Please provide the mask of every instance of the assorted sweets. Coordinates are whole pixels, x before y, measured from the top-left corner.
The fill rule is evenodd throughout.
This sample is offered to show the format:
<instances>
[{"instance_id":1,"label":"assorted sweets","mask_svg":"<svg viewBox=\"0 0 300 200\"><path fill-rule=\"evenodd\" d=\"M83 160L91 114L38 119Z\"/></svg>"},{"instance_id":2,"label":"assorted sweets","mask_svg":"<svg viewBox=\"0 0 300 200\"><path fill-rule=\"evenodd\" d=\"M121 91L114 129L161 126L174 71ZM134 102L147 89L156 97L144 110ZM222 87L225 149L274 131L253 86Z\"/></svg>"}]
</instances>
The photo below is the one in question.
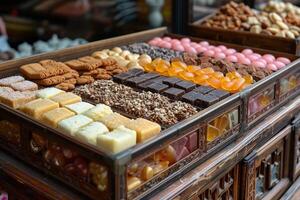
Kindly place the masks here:
<instances>
[{"instance_id":1,"label":"assorted sweets","mask_svg":"<svg viewBox=\"0 0 300 200\"><path fill-rule=\"evenodd\" d=\"M79 140L99 147L111 153L118 153L133 146L137 143L141 143L155 136L160 133L161 129L160 125L156 123L142 118L130 119L112 111L110 107L103 104L99 104L95 106L86 102L82 102L81 98L73 93L64 91L53 87L49 87L34 92L34 98L23 104L19 109L24 113L45 124L57 129L63 133ZM9 82L7 81L0 80L1 84ZM18 80L22 81L20 76Z\"/></svg>"},{"instance_id":2,"label":"assorted sweets","mask_svg":"<svg viewBox=\"0 0 300 200\"><path fill-rule=\"evenodd\" d=\"M282 57L275 58L274 55L270 54L261 55L257 53L253 52L253 50L249 49L244 49L241 53L232 48L228 48L224 45L216 46L210 44L206 41L198 42L200 43L193 42L188 38L182 38L181 40L175 39L169 37L165 37L161 38L157 37L149 41L149 44L155 46L172 49L180 51L184 51L193 54L198 54L202 56L211 57L222 60L223 59L230 62L242 64L255 67L256 68L266 68L273 71L276 71L284 67L291 62L288 58Z\"/></svg>"},{"instance_id":3,"label":"assorted sweets","mask_svg":"<svg viewBox=\"0 0 300 200\"><path fill-rule=\"evenodd\" d=\"M146 64L152 61L151 57L145 54L142 55L134 54L126 50L123 51L120 47L116 47L111 50L104 50L95 52L90 56L86 56L64 62L59 62L52 60L43 60L38 63L32 63L21 66L20 71L24 77L35 82L42 87L48 87L52 86L65 91L70 91L74 89L76 85L88 84L100 79L104 79L106 80L111 79L113 75L128 71L128 69L132 69L136 68L143 69L140 64Z\"/></svg>"},{"instance_id":4,"label":"assorted sweets","mask_svg":"<svg viewBox=\"0 0 300 200\"><path fill-rule=\"evenodd\" d=\"M178 100L189 103L195 106L203 109L208 107L219 101L224 99L230 95L230 93L225 91L215 89L211 87L207 86L197 86L195 83L177 78L163 76L156 73L145 73L141 70L140 72L131 70L125 73L119 74L114 76L113 79L116 82L124 84L134 88L153 92L154 93L158 93L168 97L173 100Z\"/></svg>"},{"instance_id":5,"label":"assorted sweets","mask_svg":"<svg viewBox=\"0 0 300 200\"><path fill-rule=\"evenodd\" d=\"M253 83L253 77L250 75L243 76L235 71L226 73L225 76L222 72L216 71L210 67L206 68L202 68L198 66L192 65L187 65L181 61L174 61L170 62L160 59L156 59L150 64L145 65L145 69L146 71L159 73L165 76L175 77L198 84L198 85L209 86L219 90L224 90L233 93L239 92L248 86Z\"/></svg>"},{"instance_id":6,"label":"assorted sweets","mask_svg":"<svg viewBox=\"0 0 300 200\"><path fill-rule=\"evenodd\" d=\"M149 92L143 91L139 92L130 87L120 84L114 82L110 80L98 80L91 84L84 85L76 88L73 92L77 94L85 99L90 100L96 103L102 103L112 107L131 116L136 117L144 118L157 123L163 126L168 126L173 125L197 113L197 108L187 103L179 101L173 101L167 97L156 93Z\"/></svg>"},{"instance_id":7,"label":"assorted sweets","mask_svg":"<svg viewBox=\"0 0 300 200\"><path fill-rule=\"evenodd\" d=\"M297 10L293 7L288 4L282 6L281 2L277 4L278 3L271 2L265 7L264 11L253 10L249 7L242 3L236 3L232 1L231 2L221 7L215 15L208 19L204 21L201 25L207 27L218 28L239 31L247 31L258 34L270 35L287 38L295 39L300 35L300 31L297 14Z\"/></svg>"}]
</instances>

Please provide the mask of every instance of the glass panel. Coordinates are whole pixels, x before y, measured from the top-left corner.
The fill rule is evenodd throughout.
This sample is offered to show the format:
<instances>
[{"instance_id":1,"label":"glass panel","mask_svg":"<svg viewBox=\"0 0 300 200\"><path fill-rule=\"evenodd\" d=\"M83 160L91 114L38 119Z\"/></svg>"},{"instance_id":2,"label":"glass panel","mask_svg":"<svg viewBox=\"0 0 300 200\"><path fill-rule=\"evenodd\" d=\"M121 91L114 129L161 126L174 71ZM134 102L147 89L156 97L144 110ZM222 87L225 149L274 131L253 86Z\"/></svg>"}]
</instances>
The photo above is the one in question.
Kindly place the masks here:
<instances>
[{"instance_id":1,"label":"glass panel","mask_svg":"<svg viewBox=\"0 0 300 200\"><path fill-rule=\"evenodd\" d=\"M260 196L264 191L264 176L260 175L257 177L256 178L256 188L255 186L256 190L256 196Z\"/></svg>"},{"instance_id":2,"label":"glass panel","mask_svg":"<svg viewBox=\"0 0 300 200\"><path fill-rule=\"evenodd\" d=\"M293 74L280 80L280 96L284 95L300 86L300 73L295 73L297 74Z\"/></svg>"},{"instance_id":3,"label":"glass panel","mask_svg":"<svg viewBox=\"0 0 300 200\"><path fill-rule=\"evenodd\" d=\"M235 109L220 116L213 120L208 123L207 130L207 141L210 142L214 141L217 138L224 135L228 132L235 128L240 122L239 115L239 110L240 109L236 108Z\"/></svg>"},{"instance_id":4,"label":"glass panel","mask_svg":"<svg viewBox=\"0 0 300 200\"><path fill-rule=\"evenodd\" d=\"M276 161L275 163L271 165L271 185L275 184L278 180L279 182L279 165Z\"/></svg>"},{"instance_id":5,"label":"glass panel","mask_svg":"<svg viewBox=\"0 0 300 200\"><path fill-rule=\"evenodd\" d=\"M20 143L20 125L16 123L8 121L9 120L0 120L0 137L5 140L15 145L19 145Z\"/></svg>"}]
</instances>

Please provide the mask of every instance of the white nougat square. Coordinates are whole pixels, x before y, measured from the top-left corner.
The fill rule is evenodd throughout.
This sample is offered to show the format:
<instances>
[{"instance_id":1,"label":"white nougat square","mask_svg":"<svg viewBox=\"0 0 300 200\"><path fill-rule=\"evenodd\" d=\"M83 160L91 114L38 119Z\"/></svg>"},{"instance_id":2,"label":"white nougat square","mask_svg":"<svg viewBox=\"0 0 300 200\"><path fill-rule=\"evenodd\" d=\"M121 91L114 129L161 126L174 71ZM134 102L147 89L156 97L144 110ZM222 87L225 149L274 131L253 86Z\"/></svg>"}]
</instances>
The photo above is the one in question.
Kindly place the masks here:
<instances>
[{"instance_id":1,"label":"white nougat square","mask_svg":"<svg viewBox=\"0 0 300 200\"><path fill-rule=\"evenodd\" d=\"M95 121L100 121L105 117L108 115L113 113L112 109L108 106L103 104L99 104L97 105L93 108L92 108L84 113L84 115L85 115L91 118Z\"/></svg>"},{"instance_id":2,"label":"white nougat square","mask_svg":"<svg viewBox=\"0 0 300 200\"><path fill-rule=\"evenodd\" d=\"M62 90L58 89L54 87L52 87L48 88L42 89L37 92L37 98L41 98L46 99L50 98L61 93L66 93Z\"/></svg>"},{"instance_id":3,"label":"white nougat square","mask_svg":"<svg viewBox=\"0 0 300 200\"><path fill-rule=\"evenodd\" d=\"M79 102L77 103L71 104L64 106L67 108L71 111L77 114L81 114L85 112L94 107L95 107L95 106L89 103L85 102Z\"/></svg>"},{"instance_id":4,"label":"white nougat square","mask_svg":"<svg viewBox=\"0 0 300 200\"><path fill-rule=\"evenodd\" d=\"M74 136L77 131L82 127L87 125L92 122L93 122L93 120L83 115L76 115L74 116L63 120L58 123L58 129L64 133L67 134Z\"/></svg>"},{"instance_id":5,"label":"white nougat square","mask_svg":"<svg viewBox=\"0 0 300 200\"><path fill-rule=\"evenodd\" d=\"M118 128L107 134L103 134L97 137L97 145L102 148L112 153L118 153L132 147L136 144L136 132L132 130L128 129L123 126L118 127Z\"/></svg>"},{"instance_id":6,"label":"white nougat square","mask_svg":"<svg viewBox=\"0 0 300 200\"><path fill-rule=\"evenodd\" d=\"M103 124L99 122L93 122L85 126L80 128L75 134L75 136L78 140L82 141L95 145L97 144L97 137L101 135L109 132L108 128Z\"/></svg>"}]
</instances>

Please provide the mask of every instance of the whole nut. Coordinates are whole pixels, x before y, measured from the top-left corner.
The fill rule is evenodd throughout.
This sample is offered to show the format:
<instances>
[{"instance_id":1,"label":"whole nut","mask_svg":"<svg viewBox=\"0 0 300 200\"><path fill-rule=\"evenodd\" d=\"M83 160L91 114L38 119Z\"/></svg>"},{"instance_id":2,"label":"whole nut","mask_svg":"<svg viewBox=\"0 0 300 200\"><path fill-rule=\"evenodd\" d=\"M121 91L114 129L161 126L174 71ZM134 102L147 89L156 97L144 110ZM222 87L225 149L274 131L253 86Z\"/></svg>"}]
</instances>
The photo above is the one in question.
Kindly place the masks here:
<instances>
[{"instance_id":1,"label":"whole nut","mask_svg":"<svg viewBox=\"0 0 300 200\"><path fill-rule=\"evenodd\" d=\"M269 17L273 23L276 23L278 21L282 21L282 19L278 14L274 13L270 13L269 16Z\"/></svg>"},{"instance_id":2,"label":"whole nut","mask_svg":"<svg viewBox=\"0 0 300 200\"><path fill-rule=\"evenodd\" d=\"M295 30L289 30L295 35L293 36L298 37L299 36L299 32Z\"/></svg>"},{"instance_id":3,"label":"whole nut","mask_svg":"<svg viewBox=\"0 0 300 200\"><path fill-rule=\"evenodd\" d=\"M266 29L272 33L272 34L276 34L276 33L280 32L280 30L276 28L270 27Z\"/></svg>"},{"instance_id":4,"label":"whole nut","mask_svg":"<svg viewBox=\"0 0 300 200\"><path fill-rule=\"evenodd\" d=\"M288 30L289 28L285 23L281 21L277 21L276 23L280 28L284 30Z\"/></svg>"},{"instance_id":5,"label":"whole nut","mask_svg":"<svg viewBox=\"0 0 300 200\"><path fill-rule=\"evenodd\" d=\"M260 32L261 34L262 29L259 25L255 25L250 28L250 32L259 34Z\"/></svg>"},{"instance_id":6,"label":"whole nut","mask_svg":"<svg viewBox=\"0 0 300 200\"><path fill-rule=\"evenodd\" d=\"M256 17L249 17L248 20L248 24L253 25L259 25L260 23Z\"/></svg>"},{"instance_id":7,"label":"whole nut","mask_svg":"<svg viewBox=\"0 0 300 200\"><path fill-rule=\"evenodd\" d=\"M266 30L262 30L261 34L268 35L272 35L272 33L270 31Z\"/></svg>"},{"instance_id":8,"label":"whole nut","mask_svg":"<svg viewBox=\"0 0 300 200\"><path fill-rule=\"evenodd\" d=\"M295 35L290 31L286 30L285 33L287 38L295 39Z\"/></svg>"},{"instance_id":9,"label":"whole nut","mask_svg":"<svg viewBox=\"0 0 300 200\"><path fill-rule=\"evenodd\" d=\"M280 31L276 33L275 36L282 37L286 37L286 35L284 31Z\"/></svg>"},{"instance_id":10,"label":"whole nut","mask_svg":"<svg viewBox=\"0 0 300 200\"><path fill-rule=\"evenodd\" d=\"M111 50L119 54L122 53L122 49L119 47L115 47Z\"/></svg>"}]
</instances>

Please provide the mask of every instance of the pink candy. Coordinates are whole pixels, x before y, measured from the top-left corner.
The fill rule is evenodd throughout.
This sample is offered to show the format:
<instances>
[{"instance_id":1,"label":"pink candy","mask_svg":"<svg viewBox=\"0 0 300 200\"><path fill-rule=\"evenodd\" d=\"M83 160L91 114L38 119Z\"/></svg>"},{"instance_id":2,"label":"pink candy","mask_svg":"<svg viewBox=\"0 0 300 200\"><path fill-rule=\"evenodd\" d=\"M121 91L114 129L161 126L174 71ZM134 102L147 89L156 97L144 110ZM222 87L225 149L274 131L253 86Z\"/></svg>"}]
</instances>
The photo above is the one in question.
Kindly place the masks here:
<instances>
[{"instance_id":1,"label":"pink candy","mask_svg":"<svg viewBox=\"0 0 300 200\"><path fill-rule=\"evenodd\" d=\"M213 57L215 54L216 53L212 50L208 50L204 52L204 55L209 57Z\"/></svg>"},{"instance_id":2,"label":"pink candy","mask_svg":"<svg viewBox=\"0 0 300 200\"><path fill-rule=\"evenodd\" d=\"M230 55L226 57L226 60L230 62L238 62L238 58L237 57L233 55Z\"/></svg>"},{"instance_id":3,"label":"pink candy","mask_svg":"<svg viewBox=\"0 0 300 200\"><path fill-rule=\"evenodd\" d=\"M245 49L241 52L245 55L248 55L253 54L253 51L250 49Z\"/></svg>"},{"instance_id":4,"label":"pink candy","mask_svg":"<svg viewBox=\"0 0 300 200\"><path fill-rule=\"evenodd\" d=\"M206 41L203 41L199 43L200 45L204 47L208 47L209 45L210 44Z\"/></svg>"},{"instance_id":5,"label":"pink candy","mask_svg":"<svg viewBox=\"0 0 300 200\"><path fill-rule=\"evenodd\" d=\"M275 64L271 63L267 65L267 67L268 69L273 71L277 71L277 66Z\"/></svg>"},{"instance_id":6,"label":"pink candy","mask_svg":"<svg viewBox=\"0 0 300 200\"><path fill-rule=\"evenodd\" d=\"M164 37L163 40L169 42L171 42L173 40L169 37Z\"/></svg>"},{"instance_id":7,"label":"pink candy","mask_svg":"<svg viewBox=\"0 0 300 200\"><path fill-rule=\"evenodd\" d=\"M172 48L175 50L180 51L184 51L185 50L183 46L180 44L174 44L176 45L172 45Z\"/></svg>"},{"instance_id":8,"label":"pink candy","mask_svg":"<svg viewBox=\"0 0 300 200\"><path fill-rule=\"evenodd\" d=\"M247 55L247 56L252 62L259 59L260 57L254 54L249 54L251 55Z\"/></svg>"},{"instance_id":9,"label":"pink candy","mask_svg":"<svg viewBox=\"0 0 300 200\"><path fill-rule=\"evenodd\" d=\"M221 53L222 51L220 48L216 47L213 49L216 53Z\"/></svg>"},{"instance_id":10,"label":"pink candy","mask_svg":"<svg viewBox=\"0 0 300 200\"><path fill-rule=\"evenodd\" d=\"M196 50L198 53L202 53L206 51L207 49L207 48L200 46L196 48Z\"/></svg>"},{"instance_id":11,"label":"pink candy","mask_svg":"<svg viewBox=\"0 0 300 200\"><path fill-rule=\"evenodd\" d=\"M281 57L279 57L275 60L281 62L287 65L288 64L292 62L287 58Z\"/></svg>"},{"instance_id":12,"label":"pink candy","mask_svg":"<svg viewBox=\"0 0 300 200\"><path fill-rule=\"evenodd\" d=\"M223 45L220 45L217 47L223 51L227 50L227 47Z\"/></svg>"},{"instance_id":13,"label":"pink candy","mask_svg":"<svg viewBox=\"0 0 300 200\"><path fill-rule=\"evenodd\" d=\"M224 53L220 52L216 52L215 54L215 58L220 59L225 59L226 57L226 55Z\"/></svg>"},{"instance_id":14,"label":"pink candy","mask_svg":"<svg viewBox=\"0 0 300 200\"><path fill-rule=\"evenodd\" d=\"M258 61L254 61L253 63L252 61L253 66L260 68L264 68L267 66L262 62Z\"/></svg>"},{"instance_id":15,"label":"pink candy","mask_svg":"<svg viewBox=\"0 0 300 200\"><path fill-rule=\"evenodd\" d=\"M285 65L285 64L279 61L274 61L273 64L276 65L277 69L280 69L284 67Z\"/></svg>"},{"instance_id":16,"label":"pink candy","mask_svg":"<svg viewBox=\"0 0 300 200\"><path fill-rule=\"evenodd\" d=\"M240 63L246 65L250 65L251 63L250 59L246 58L240 58L239 61Z\"/></svg>"},{"instance_id":17,"label":"pink candy","mask_svg":"<svg viewBox=\"0 0 300 200\"><path fill-rule=\"evenodd\" d=\"M191 47L189 47L188 49L187 47L187 52L191 54L197 54L197 52L195 48Z\"/></svg>"},{"instance_id":18,"label":"pink candy","mask_svg":"<svg viewBox=\"0 0 300 200\"><path fill-rule=\"evenodd\" d=\"M182 38L181 41L183 43L190 43L192 41L188 38Z\"/></svg>"},{"instance_id":19,"label":"pink candy","mask_svg":"<svg viewBox=\"0 0 300 200\"><path fill-rule=\"evenodd\" d=\"M226 50L223 52L227 55L231 55L235 53L237 51L234 49L230 49L232 48Z\"/></svg>"}]
</instances>

